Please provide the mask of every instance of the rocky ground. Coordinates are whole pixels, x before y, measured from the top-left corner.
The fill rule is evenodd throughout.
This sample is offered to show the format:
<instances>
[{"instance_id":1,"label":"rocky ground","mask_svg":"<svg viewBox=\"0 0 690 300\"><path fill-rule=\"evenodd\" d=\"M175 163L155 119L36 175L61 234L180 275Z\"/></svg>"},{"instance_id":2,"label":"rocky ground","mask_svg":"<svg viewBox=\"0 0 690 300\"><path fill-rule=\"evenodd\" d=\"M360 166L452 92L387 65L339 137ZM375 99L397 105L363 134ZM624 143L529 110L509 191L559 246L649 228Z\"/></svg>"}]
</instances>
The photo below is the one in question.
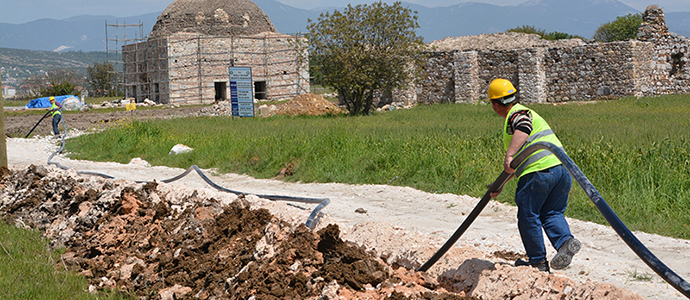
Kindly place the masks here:
<instances>
[{"instance_id":1,"label":"rocky ground","mask_svg":"<svg viewBox=\"0 0 690 300\"><path fill-rule=\"evenodd\" d=\"M574 234L583 241L583 248L568 269L548 274L526 267L513 267L511 262L524 256L515 225L515 208L492 201L459 242L429 272L415 272L451 234L478 200L467 196L427 193L404 187L365 185L287 183L276 180L259 180L236 174L211 175L212 170L203 170L212 180L222 186L246 192L239 195L215 190L194 174L172 183L161 183L161 179L172 178L185 170L151 166L139 159L123 164L76 161L57 154L54 160L72 169L62 170L46 163L47 157L57 149L56 140L37 136L31 139L13 138L8 140L9 170L3 170L0 182L0 216L16 225L38 228L57 246L67 247L62 262L55 267L74 270L89 278L91 290L115 288L130 292L141 298L164 299L540 299L684 299L681 295L648 269L607 226L569 219ZM637 236L656 254L684 278L690 277L690 242L636 232ZM261 198L255 194L271 194L329 198L331 202L320 214L312 231L303 224L315 205L272 201ZM192 115L218 113L222 106L188 109ZM116 179L79 175L76 170L95 171L113 175ZM117 117L105 115L105 123L117 122ZM179 113L171 109L164 117ZM139 184L132 180L154 181ZM72 125L75 117L67 115Z\"/></svg>"},{"instance_id":2,"label":"rocky ground","mask_svg":"<svg viewBox=\"0 0 690 300\"><path fill-rule=\"evenodd\" d=\"M403 261L389 263L362 245L342 240L338 223L321 223L315 231L302 224L281 219L262 206L270 204L259 198L233 195L202 194L195 190L180 190L164 184L84 178L74 173L33 165L23 170L3 170L0 210L5 219L18 225L43 230L55 247L67 247L57 267L75 271L91 279L89 289L115 288L132 293L143 299L473 299L515 298L534 299L642 299L638 294L608 284L598 283L578 284L564 276L548 275L526 267L516 268L486 261L487 256L469 247L450 255L464 257L465 269L450 270L440 276L419 272L400 265ZM361 233L375 231L380 237L382 226L370 224L356 229ZM497 257L513 259L520 256L513 253L494 253Z\"/></svg>"}]
</instances>

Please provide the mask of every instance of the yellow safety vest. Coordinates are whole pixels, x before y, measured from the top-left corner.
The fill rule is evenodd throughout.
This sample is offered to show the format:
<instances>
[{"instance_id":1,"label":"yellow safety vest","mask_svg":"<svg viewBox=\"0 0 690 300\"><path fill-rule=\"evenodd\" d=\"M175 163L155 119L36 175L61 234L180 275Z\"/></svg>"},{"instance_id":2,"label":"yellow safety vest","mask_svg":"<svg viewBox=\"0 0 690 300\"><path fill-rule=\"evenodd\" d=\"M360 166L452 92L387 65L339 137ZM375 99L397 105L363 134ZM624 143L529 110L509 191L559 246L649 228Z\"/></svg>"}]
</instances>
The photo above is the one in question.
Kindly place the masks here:
<instances>
[{"instance_id":1,"label":"yellow safety vest","mask_svg":"<svg viewBox=\"0 0 690 300\"><path fill-rule=\"evenodd\" d=\"M55 116L57 114L61 114L61 111L60 111L58 106L57 105L56 103L53 103L51 107L52 112L52 116Z\"/></svg>"},{"instance_id":2,"label":"yellow safety vest","mask_svg":"<svg viewBox=\"0 0 690 300\"><path fill-rule=\"evenodd\" d=\"M533 143L542 141L552 143L561 148L563 148L561 143L545 120L534 111L520 104L516 104L511 109L508 114L504 123L503 137L504 147L507 151L513 136L508 134L508 120L510 115L516 111L523 110L528 110L532 117L532 125L533 129L525 143L518 152L518 153ZM532 154L519 165L515 170L515 175L519 178L524 175L535 172L547 169L561 164L560 160L548 150L538 150Z\"/></svg>"}]
</instances>

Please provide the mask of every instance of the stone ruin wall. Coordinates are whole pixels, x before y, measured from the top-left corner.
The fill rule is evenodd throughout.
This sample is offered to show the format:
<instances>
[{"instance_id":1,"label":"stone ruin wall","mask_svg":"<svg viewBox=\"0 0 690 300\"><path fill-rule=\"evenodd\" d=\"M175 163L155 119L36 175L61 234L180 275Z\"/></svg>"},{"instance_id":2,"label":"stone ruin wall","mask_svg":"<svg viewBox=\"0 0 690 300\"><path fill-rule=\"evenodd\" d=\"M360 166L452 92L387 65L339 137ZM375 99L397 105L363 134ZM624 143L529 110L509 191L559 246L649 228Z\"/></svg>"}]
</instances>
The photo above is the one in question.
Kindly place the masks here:
<instances>
[{"instance_id":1,"label":"stone ruin wall","mask_svg":"<svg viewBox=\"0 0 690 300\"><path fill-rule=\"evenodd\" d=\"M210 36L192 33L178 33L164 38L154 39L141 43L128 45L123 48L123 57L126 68L136 68L137 72L127 72L127 85L131 91L136 88L136 101L140 102L147 98L158 103L190 104L211 103L215 101L215 82L226 82L226 99L230 99L228 66L252 66L253 81L265 81L267 90L266 98L285 99L309 92L308 55L305 38L269 33L246 37Z\"/></svg>"},{"instance_id":2,"label":"stone ruin wall","mask_svg":"<svg viewBox=\"0 0 690 300\"><path fill-rule=\"evenodd\" d=\"M419 103L476 102L486 98L487 88L492 79L502 77L511 80L520 92L521 101L525 103L543 103L605 99L628 96L646 96L676 93L690 93L690 43L687 38L667 32L662 10L651 6L643 15L644 21L638 39L620 42L600 43L557 44L546 41L536 42L529 39L513 49L506 47L499 49L445 49L429 52L425 75L416 86L408 90L406 94L415 93L414 99ZM512 38L511 34L495 34L493 38ZM475 48L490 47L492 40L485 44Z\"/></svg>"}]
</instances>

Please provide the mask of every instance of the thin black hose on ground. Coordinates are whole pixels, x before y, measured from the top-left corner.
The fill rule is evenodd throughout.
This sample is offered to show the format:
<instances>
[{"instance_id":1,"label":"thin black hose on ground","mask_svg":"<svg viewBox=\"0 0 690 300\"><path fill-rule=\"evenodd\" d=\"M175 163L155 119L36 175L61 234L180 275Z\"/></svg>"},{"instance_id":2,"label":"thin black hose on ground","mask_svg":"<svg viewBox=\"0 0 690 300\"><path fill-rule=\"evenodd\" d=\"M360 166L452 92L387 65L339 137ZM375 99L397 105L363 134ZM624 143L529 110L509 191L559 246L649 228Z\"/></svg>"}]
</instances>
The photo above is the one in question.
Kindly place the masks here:
<instances>
[{"instance_id":1,"label":"thin black hose on ground","mask_svg":"<svg viewBox=\"0 0 690 300\"><path fill-rule=\"evenodd\" d=\"M538 142L531 145L516 155L511 163L511 167L516 168L528 157L533 153L540 150L547 150L554 154L562 163L585 192L610 225L634 252L656 273L685 296L690 298L690 284L678 275L660 260L647 248L641 242L625 225L613 211L589 180L579 168L565 152L564 150L551 143L545 142ZM499 190L510 178L509 174L504 171L489 188L475 208L451 237L430 259L417 270L426 271L447 252L476 218L490 199L490 193Z\"/></svg>"},{"instance_id":2,"label":"thin black hose on ground","mask_svg":"<svg viewBox=\"0 0 690 300\"><path fill-rule=\"evenodd\" d=\"M321 210L329 204L330 204L330 198L314 198L274 195L252 194L228 189L215 183L206 176L197 165L193 165L181 174L168 179L161 180L161 182L168 183L173 182L182 178L189 174L191 171L195 171L204 181L216 189L220 191L232 193L238 195L255 195L261 198L277 201L297 202L314 204L319 203L310 214L305 224L309 229L314 229L316 220ZM63 131L64 133L61 137L61 147L50 155L47 161L47 165L54 165L64 170L70 169L57 162L53 162L52 159L57 154L62 152L65 146L66 127L64 115L62 118ZM110 179L115 179L115 177L113 176L97 172L87 171L77 171L77 174L84 175L90 175L102 177ZM156 181L134 181L138 183L145 183L154 182ZM47 114L38 122L40 123ZM34 128L39 124L37 123Z\"/></svg>"}]
</instances>

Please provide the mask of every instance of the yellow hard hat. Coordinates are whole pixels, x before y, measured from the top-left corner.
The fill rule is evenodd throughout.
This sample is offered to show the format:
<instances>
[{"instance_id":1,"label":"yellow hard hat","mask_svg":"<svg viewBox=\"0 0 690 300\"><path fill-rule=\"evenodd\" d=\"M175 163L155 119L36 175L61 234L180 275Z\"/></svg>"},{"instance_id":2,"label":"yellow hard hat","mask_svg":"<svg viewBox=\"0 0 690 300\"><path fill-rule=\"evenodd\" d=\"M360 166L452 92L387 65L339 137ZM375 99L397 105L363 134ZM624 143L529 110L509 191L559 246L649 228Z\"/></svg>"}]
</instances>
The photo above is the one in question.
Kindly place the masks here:
<instances>
[{"instance_id":1,"label":"yellow hard hat","mask_svg":"<svg viewBox=\"0 0 690 300\"><path fill-rule=\"evenodd\" d=\"M54 100L56 99L52 96L48 99L52 101L53 100Z\"/></svg>"},{"instance_id":2,"label":"yellow hard hat","mask_svg":"<svg viewBox=\"0 0 690 300\"><path fill-rule=\"evenodd\" d=\"M498 78L493 80L490 84L488 91L488 96L490 100L495 100L507 97L513 95L517 91L511 82L505 79ZM505 100L511 100L507 102L501 101L505 104L512 102L515 99L507 99Z\"/></svg>"}]
</instances>

